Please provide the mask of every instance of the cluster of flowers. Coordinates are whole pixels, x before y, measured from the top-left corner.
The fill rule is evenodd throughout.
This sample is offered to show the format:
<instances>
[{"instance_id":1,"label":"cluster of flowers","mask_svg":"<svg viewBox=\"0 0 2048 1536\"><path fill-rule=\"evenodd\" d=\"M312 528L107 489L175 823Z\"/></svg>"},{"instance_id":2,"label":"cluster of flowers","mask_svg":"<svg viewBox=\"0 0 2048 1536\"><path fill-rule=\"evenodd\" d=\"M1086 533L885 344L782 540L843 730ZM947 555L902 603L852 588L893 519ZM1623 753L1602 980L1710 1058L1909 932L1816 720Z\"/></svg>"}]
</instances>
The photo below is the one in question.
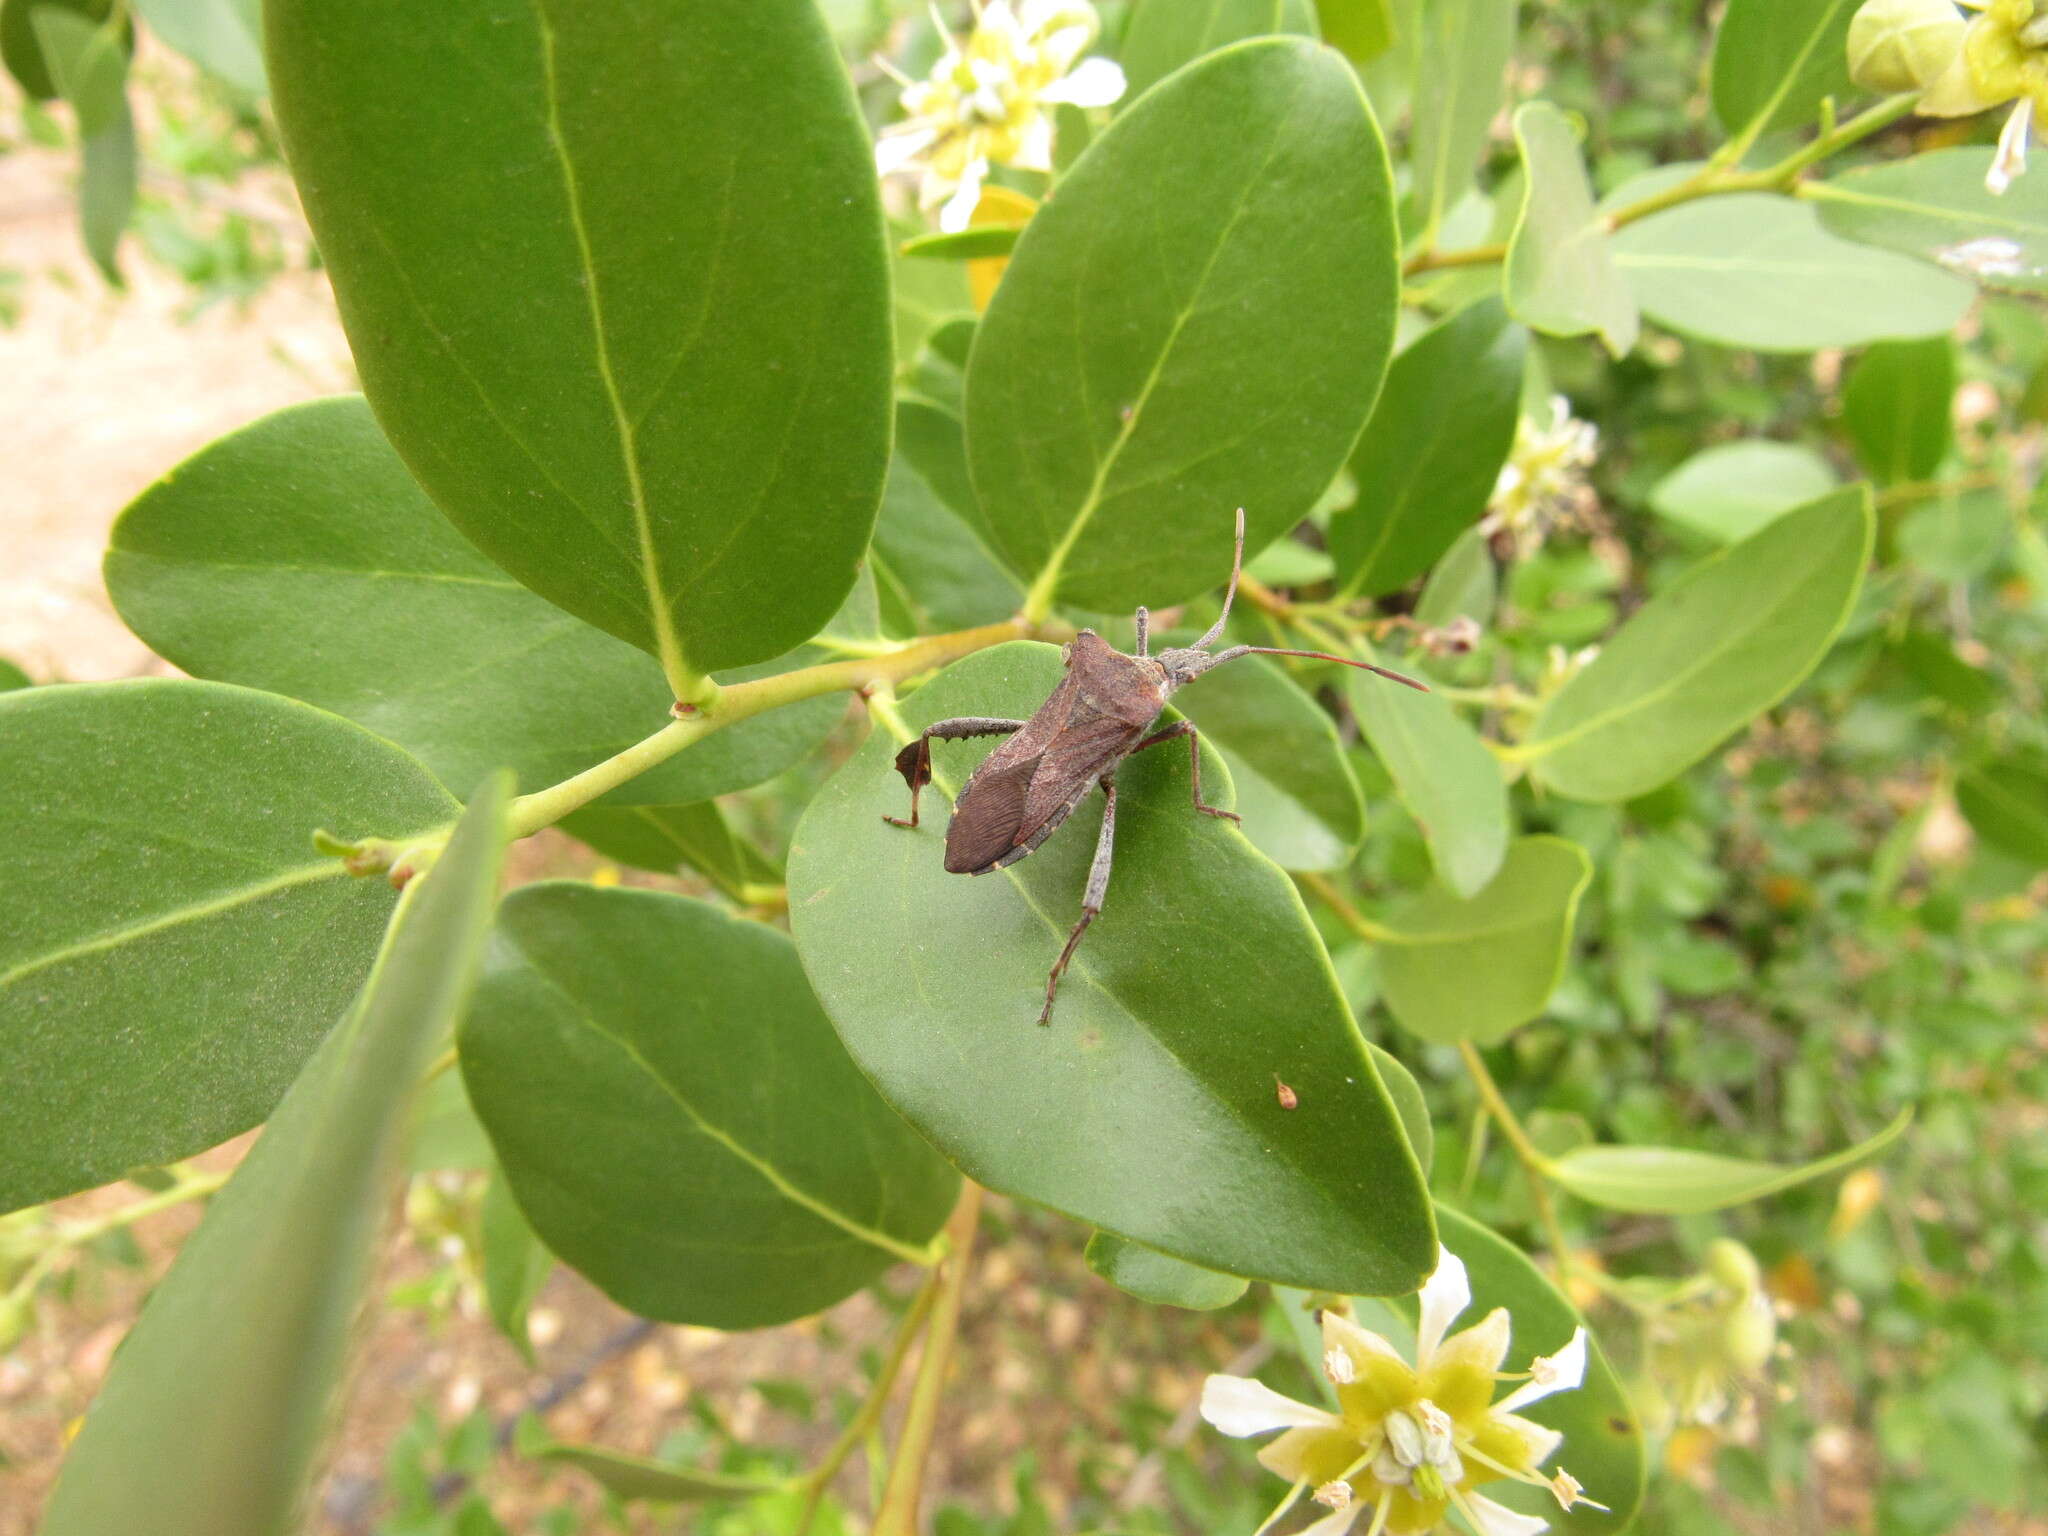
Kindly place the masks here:
<instances>
[{"instance_id":1,"label":"cluster of flowers","mask_svg":"<svg viewBox=\"0 0 2048 1536\"><path fill-rule=\"evenodd\" d=\"M1985 182L1990 191L2002 194L2025 168L2028 148L2038 126L2048 127L2048 0L1867 0L1853 19L1848 45L1852 79L1874 91L1920 91L1919 111L1934 116L1966 116L2014 102ZM1958 3L1979 14L1967 19L1957 8Z\"/></svg>"}]
</instances>

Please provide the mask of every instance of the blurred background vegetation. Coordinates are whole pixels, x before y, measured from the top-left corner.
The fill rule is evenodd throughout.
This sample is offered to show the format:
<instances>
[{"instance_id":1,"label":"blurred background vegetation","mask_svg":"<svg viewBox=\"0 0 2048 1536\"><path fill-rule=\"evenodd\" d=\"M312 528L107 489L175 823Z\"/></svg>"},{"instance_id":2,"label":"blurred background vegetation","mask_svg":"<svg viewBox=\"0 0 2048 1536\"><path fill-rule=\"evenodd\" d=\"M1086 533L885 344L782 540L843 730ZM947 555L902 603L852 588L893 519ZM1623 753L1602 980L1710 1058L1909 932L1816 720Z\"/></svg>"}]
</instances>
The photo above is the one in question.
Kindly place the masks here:
<instances>
[{"instance_id":1,"label":"blurred background vegetation","mask_svg":"<svg viewBox=\"0 0 2048 1536\"><path fill-rule=\"evenodd\" d=\"M1731 1213L1667 1220L1564 1211L1576 1293L1638 1389L1662 1466L1639 1528L1655 1533L2048 1531L2048 878L2048 797L2042 682L2048 651L2048 553L2034 509L2048 402L2048 318L2037 303L1986 297L1956 340L1779 358L1650 336L1627 359L1539 338L1543 371L1599 439L1581 515L1514 563L1468 685L1544 678L1639 604L1647 585L1706 551L1748 502L1866 476L1879 484L1880 564L1847 631L1817 676L1730 749L1651 797L1616 808L1543 803L1520 785L1519 821L1581 842L1596 859L1572 965L1546 1019L1517 1033L1495 1069L1547 1152L1591 1139L1686 1144L1775 1158L1811 1155L1916 1103L1919 1120L1880 1162ZM73 115L0 84L0 403L7 453L1 646L39 683L164 669L118 637L77 568L123 502L164 462L163 416L185 449L248 417L251 376L274 404L349 384L312 251L260 101L146 37L128 80L140 151L133 215L108 281L76 251ZM543 1283L528 1320L533 1366L492 1329L479 1288L482 1147L452 1086L432 1122L317 1528L338 1533L693 1531L739 1536L790 1530L797 1512L771 1503L725 1512L623 1502L541 1455L521 1412L542 1410L553 1433L746 1469L816 1450L845 1419L907 1285L854 1299L819 1323L756 1338L637 1325L565 1271ZM1271 1493L1246 1448L1198 1430L1192 1402L1204 1372L1290 1359L1290 1327L1262 1290L1213 1315L1144 1306L1090 1276L1076 1224L997 1201L971 1300L939 1471L941 1536L1251 1531ZM106 1191L0 1220L0 1290L62 1239L33 1305L0 1318L0 1536L26 1536L71 1424L192 1212L137 1219ZM1703 75L1715 8L1701 0L1528 0L1515 86L1583 115L1598 188L1711 149ZM1540 1250L1537 1215L1505 1149L1491 1144L1456 1052L1397 1037L1374 999L1368 951L1335 923L1326 932L1365 1026L1414 1068L1436 1112L1438 1193ZM1860 458L1855 379L1876 367L1910 367L1949 386L1929 475ZM885 0L825 0L877 123L893 111L894 87L867 60L879 46L914 60L930 23ZM1429 856L1370 752L1353 751L1373 815L1358 870L1368 890L1421 884ZM852 724L789 779L728 800L730 818L772 858L803 801L856 740ZM622 871L560 832L519 850L525 869L706 891L702 877ZM1919 147L1988 137L1996 125L1916 123L1895 132ZM91 381L90 425L48 386L57 373ZM944 273L917 271L905 299L945 306ZM1699 455L1736 438L1784 445L1736 462ZM1753 1256L1772 1326L1758 1326L1745 1254ZM1514 160L1504 116L1493 135L1499 170ZM181 395L235 402L210 416ZM848 1529L831 1505L816 1530Z\"/></svg>"}]
</instances>

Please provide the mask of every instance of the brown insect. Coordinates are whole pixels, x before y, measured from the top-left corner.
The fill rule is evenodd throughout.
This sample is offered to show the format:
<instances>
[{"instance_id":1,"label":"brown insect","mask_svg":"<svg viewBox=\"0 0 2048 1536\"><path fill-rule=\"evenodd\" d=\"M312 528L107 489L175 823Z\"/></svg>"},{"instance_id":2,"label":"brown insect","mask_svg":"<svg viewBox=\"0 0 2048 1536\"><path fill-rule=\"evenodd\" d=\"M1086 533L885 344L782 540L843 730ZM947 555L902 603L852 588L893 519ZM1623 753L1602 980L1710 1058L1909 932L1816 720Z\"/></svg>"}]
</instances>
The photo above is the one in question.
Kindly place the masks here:
<instances>
[{"instance_id":1,"label":"brown insect","mask_svg":"<svg viewBox=\"0 0 2048 1536\"><path fill-rule=\"evenodd\" d=\"M1148 611L1136 609L1136 654L1121 654L1091 630L1082 630L1062 651L1067 674L1029 720L966 716L936 722L900 751L894 762L911 788L910 817L882 819L910 829L919 826L919 792L931 779L931 740L1009 735L971 774L957 798L945 838L945 870L979 876L1014 864L1038 849L1098 783L1105 796L1104 814L1079 919L1050 972L1039 1024L1047 1024L1059 983L1086 930L1102 908L1110 875L1116 810L1115 771L1123 759L1159 743L1185 737L1189 749L1193 806L1199 813L1239 821L1237 814L1208 805L1202 798L1197 728L1186 720L1149 732L1171 694L1214 667L1251 653L1305 656L1351 665L1426 692L1424 685L1393 671L1328 653L1236 645L1212 655L1206 650L1224 630L1239 579L1244 539L1244 513L1238 509L1233 565L1221 615L1193 646L1148 654Z\"/></svg>"}]
</instances>

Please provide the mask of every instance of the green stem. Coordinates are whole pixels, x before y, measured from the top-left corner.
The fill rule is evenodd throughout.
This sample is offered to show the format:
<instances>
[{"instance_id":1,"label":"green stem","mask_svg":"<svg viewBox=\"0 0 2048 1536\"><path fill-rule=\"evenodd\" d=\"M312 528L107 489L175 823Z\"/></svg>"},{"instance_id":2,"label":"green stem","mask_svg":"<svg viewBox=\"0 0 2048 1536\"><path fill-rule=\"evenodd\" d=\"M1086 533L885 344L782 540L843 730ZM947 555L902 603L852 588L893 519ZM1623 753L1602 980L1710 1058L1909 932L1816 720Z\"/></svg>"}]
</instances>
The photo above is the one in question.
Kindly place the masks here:
<instances>
[{"instance_id":1,"label":"green stem","mask_svg":"<svg viewBox=\"0 0 2048 1536\"><path fill-rule=\"evenodd\" d=\"M1457 1048L1483 1103L1496 1122L1522 1166L1540 1222L1550 1245L1560 1288L1568 1288L1571 1277L1570 1253L1548 1186L1548 1160L1542 1155L1501 1093L1477 1048L1469 1041L1460 1041Z\"/></svg>"},{"instance_id":2,"label":"green stem","mask_svg":"<svg viewBox=\"0 0 2048 1536\"><path fill-rule=\"evenodd\" d=\"M1361 914L1326 876L1313 872L1296 872L1296 879L1323 901L1346 926L1369 943L1383 945L1407 945L1416 942L1412 937L1379 924Z\"/></svg>"},{"instance_id":3,"label":"green stem","mask_svg":"<svg viewBox=\"0 0 2048 1536\"><path fill-rule=\"evenodd\" d=\"M1825 159L1889 127L1911 113L1918 100L1917 92L1891 96L1840 124L1827 129L1810 142L1767 167L1744 172L1733 165L1750 146L1747 141L1731 141L1716 158L1684 180L1616 209L1605 221L1610 232L1676 206L1702 198L1745 192L1759 192L1797 195L1797 183L1804 172ZM1505 262L1508 248L1505 242L1494 242L1449 252L1419 251L1404 266L1404 275Z\"/></svg>"},{"instance_id":4,"label":"green stem","mask_svg":"<svg viewBox=\"0 0 2048 1536\"><path fill-rule=\"evenodd\" d=\"M66 1252L85 1246L103 1236L182 1203L216 1193L231 1177L233 1169L220 1172L188 1173L169 1188L150 1195L130 1205L91 1220L59 1226L51 1235L49 1244L15 1282L6 1295L7 1302L21 1301L30 1296Z\"/></svg>"},{"instance_id":5,"label":"green stem","mask_svg":"<svg viewBox=\"0 0 2048 1536\"><path fill-rule=\"evenodd\" d=\"M804 1503L791 1536L806 1536L828 1488L851 1453L865 1442L878 1424L910 1348L921 1332L939 1292L939 1270L929 1271L897 1327L888 1352L859 1409L821 1461L804 1479Z\"/></svg>"},{"instance_id":6,"label":"green stem","mask_svg":"<svg viewBox=\"0 0 2048 1536\"><path fill-rule=\"evenodd\" d=\"M1031 634L1033 628L1019 619L928 638L875 657L857 657L800 669L718 689L706 705L592 768L550 787L515 799L512 807L511 836L525 838L722 729L770 710L838 691L886 686L946 665L974 651Z\"/></svg>"},{"instance_id":7,"label":"green stem","mask_svg":"<svg viewBox=\"0 0 2048 1536\"><path fill-rule=\"evenodd\" d=\"M916 1536L924 1473L937 1422L938 1411L957 1330L982 1197L981 1187L966 1180L961 1198L948 1224L949 1249L908 1410L872 1530L872 1536Z\"/></svg>"}]
</instances>

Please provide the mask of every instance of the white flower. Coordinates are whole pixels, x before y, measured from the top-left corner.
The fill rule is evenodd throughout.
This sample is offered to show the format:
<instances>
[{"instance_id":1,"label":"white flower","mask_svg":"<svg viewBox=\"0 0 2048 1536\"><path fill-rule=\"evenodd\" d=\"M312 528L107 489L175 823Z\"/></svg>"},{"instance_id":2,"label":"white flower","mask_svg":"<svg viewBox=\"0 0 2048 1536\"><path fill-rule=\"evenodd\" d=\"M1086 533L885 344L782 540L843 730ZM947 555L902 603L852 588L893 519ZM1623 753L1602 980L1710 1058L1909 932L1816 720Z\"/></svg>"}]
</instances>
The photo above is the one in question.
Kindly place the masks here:
<instances>
[{"instance_id":1,"label":"white flower","mask_svg":"<svg viewBox=\"0 0 2048 1536\"><path fill-rule=\"evenodd\" d=\"M919 207L940 209L940 228L952 233L966 228L993 163L1049 173L1052 169L1053 125L1047 108L1064 103L1087 107L1107 106L1122 95L1125 83L1121 68L1104 58L1081 59L1100 31L1099 17L1084 0L1006 0L977 1L974 27L964 39L954 39L934 7L933 22L946 41L945 51L923 81L911 81L878 60L904 86L900 100L908 117L883 129L877 144L877 169L882 174L920 170Z\"/></svg>"},{"instance_id":2,"label":"white flower","mask_svg":"<svg viewBox=\"0 0 2048 1536\"><path fill-rule=\"evenodd\" d=\"M1306 1492L1333 1512L1306 1528L1299 1536L1342 1536L1366 1518L1365 1536L1418 1536L1436 1529L1454 1509L1482 1536L1535 1536L1548 1522L1517 1513L1475 1491L1482 1484L1508 1478L1545 1488L1567 1509L1584 1500L1582 1487L1561 1469L1549 1478L1535 1470L1555 1452L1562 1436L1513 1412L1519 1407L1582 1383L1588 1346L1583 1328L1556 1354L1533 1361L1527 1380L1496 1403L1493 1392L1509 1345L1510 1319L1497 1307L1473 1326L1446 1338L1451 1323L1471 1305L1466 1269L1455 1256L1441 1250L1437 1268L1421 1291L1416 1360L1412 1366L1388 1341L1334 1312L1323 1313L1324 1370L1335 1386L1340 1412L1300 1404L1248 1379L1213 1374L1205 1384L1200 1411L1213 1426L1235 1437L1285 1431L1259 1454L1262 1464L1292 1482L1291 1492L1260 1529L1268 1529Z\"/></svg>"},{"instance_id":3,"label":"white flower","mask_svg":"<svg viewBox=\"0 0 2048 1536\"><path fill-rule=\"evenodd\" d=\"M1534 553L1553 529L1580 523L1594 507L1594 496L1585 472L1597 458L1598 434L1596 426L1573 417L1565 397L1553 396L1548 424L1520 418L1508 462L1502 467L1479 530L1489 535L1505 532L1512 536L1518 558Z\"/></svg>"}]
</instances>

